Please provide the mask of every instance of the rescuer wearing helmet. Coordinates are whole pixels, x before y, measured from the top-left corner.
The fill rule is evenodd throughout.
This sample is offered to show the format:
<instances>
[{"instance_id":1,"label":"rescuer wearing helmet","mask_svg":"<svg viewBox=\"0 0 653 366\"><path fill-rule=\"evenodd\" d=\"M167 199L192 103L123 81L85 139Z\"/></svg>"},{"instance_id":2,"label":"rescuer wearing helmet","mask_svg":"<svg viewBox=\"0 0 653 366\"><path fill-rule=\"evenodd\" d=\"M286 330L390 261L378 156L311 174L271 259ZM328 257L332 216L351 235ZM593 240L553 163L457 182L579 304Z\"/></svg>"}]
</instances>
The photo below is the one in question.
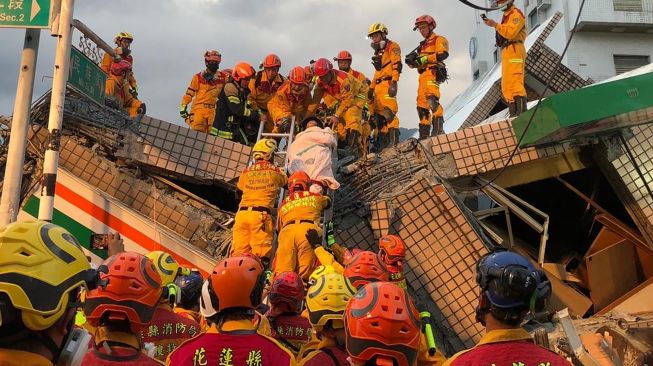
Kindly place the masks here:
<instances>
[{"instance_id":1,"label":"rescuer wearing helmet","mask_svg":"<svg viewBox=\"0 0 653 366\"><path fill-rule=\"evenodd\" d=\"M207 133L210 132L211 125L215 118L216 107L217 99L228 78L227 74L219 70L219 66L221 61L221 55L217 50L205 51L204 57L206 69L194 75L182 99L180 107L180 115L190 127L191 129ZM190 113L188 113L188 106L192 101L192 105Z\"/></svg>"},{"instance_id":2,"label":"rescuer wearing helmet","mask_svg":"<svg viewBox=\"0 0 653 366\"><path fill-rule=\"evenodd\" d=\"M354 104L358 106L363 114L368 110L367 98L369 91L370 80L361 72L353 69L351 66L353 58L350 52L346 50L341 50L334 59L337 63L339 70L346 72L360 82L360 88L354 99ZM371 133L371 128L369 122L361 115L361 138L358 147L359 151L358 152L359 156L364 156L368 153L365 148L366 143ZM343 134L339 131L338 131L339 135Z\"/></svg>"},{"instance_id":3,"label":"rescuer wearing helmet","mask_svg":"<svg viewBox=\"0 0 653 366\"><path fill-rule=\"evenodd\" d=\"M360 141L361 134L362 102L356 101L356 96L358 96L362 86L360 82L354 77L343 71L333 69L332 63L328 60L324 58L320 58L315 63L314 68L317 79L313 95L313 100L308 112L313 113L317 108L320 102L323 98L327 108L333 110L333 114L329 116L326 121L330 127L337 130L339 124L343 124L346 137L346 146L349 154L357 158L359 154L358 148Z\"/></svg>"},{"instance_id":4,"label":"rescuer wearing helmet","mask_svg":"<svg viewBox=\"0 0 653 366\"><path fill-rule=\"evenodd\" d=\"M302 280L296 272L283 272L276 275L273 280L268 297L270 305L270 309L265 315L269 322L271 330L271 336L281 343L284 347L290 351L296 356L301 348L309 341L312 333L312 328L310 323L307 318L301 316L304 300L306 297L306 291Z\"/></svg>"},{"instance_id":5,"label":"rescuer wearing helmet","mask_svg":"<svg viewBox=\"0 0 653 366\"><path fill-rule=\"evenodd\" d=\"M428 137L444 133L443 128L444 121L443 114L443 109L440 103L440 85L447 79L446 68L443 62L449 55L449 48L448 41L445 37L435 34L436 22L431 15L421 15L415 21L414 30L418 30L424 39L415 50L406 56L406 64L412 68L416 68L419 74L417 96L417 110L419 118L419 139L422 140Z\"/></svg>"},{"instance_id":6,"label":"rescuer wearing helmet","mask_svg":"<svg viewBox=\"0 0 653 366\"><path fill-rule=\"evenodd\" d=\"M348 303L345 310L344 319L346 346L352 366L375 365L411 366L416 364L421 338L421 323L419 314L407 291L394 284L385 282L377 282L368 284L361 288Z\"/></svg>"},{"instance_id":7,"label":"rescuer wearing helmet","mask_svg":"<svg viewBox=\"0 0 653 366\"><path fill-rule=\"evenodd\" d=\"M250 92L249 87L250 80L255 76L255 70L251 65L245 62L241 62L236 64L232 72L232 77L225 85L220 93L218 98L216 116L211 133L223 138L231 140L246 145L251 145L255 142L260 122L260 116L258 112L252 108L248 98Z\"/></svg>"},{"instance_id":8,"label":"rescuer wearing helmet","mask_svg":"<svg viewBox=\"0 0 653 366\"><path fill-rule=\"evenodd\" d=\"M390 275L390 281L405 289L407 288L405 277L403 271L403 265L406 255L406 246L402 239L396 235L387 234L382 236L379 241L379 248L378 257L385 265Z\"/></svg>"},{"instance_id":9,"label":"rescuer wearing helmet","mask_svg":"<svg viewBox=\"0 0 653 366\"><path fill-rule=\"evenodd\" d=\"M193 270L187 275L180 275L175 279L175 283L178 287L180 291L179 301L173 309L175 313L195 321L200 324L202 330L205 330L205 321L199 312L199 300L201 293L201 288L204 280L198 270Z\"/></svg>"},{"instance_id":10,"label":"rescuer wearing helmet","mask_svg":"<svg viewBox=\"0 0 653 366\"><path fill-rule=\"evenodd\" d=\"M121 60L126 60L133 66L133 58L130 47L134 39L133 34L126 32L118 32L114 38L114 42L118 46L113 50L117 57L113 60L110 54L105 53L101 62L101 69L109 76L112 62L118 62ZM131 91L137 94L138 87L137 82L132 71L128 77L128 84Z\"/></svg>"},{"instance_id":11,"label":"rescuer wearing helmet","mask_svg":"<svg viewBox=\"0 0 653 366\"><path fill-rule=\"evenodd\" d=\"M370 90L372 91L374 100L375 123L378 133L378 146L380 150L390 146L395 146L399 140L399 120L397 116L398 106L396 98L398 89L398 82L402 68L401 53L401 49L397 43L387 38L388 30L384 24L380 23L374 23L369 27L367 35L372 41L371 46L374 50L374 54L372 58L372 63L376 71L371 81Z\"/></svg>"},{"instance_id":12,"label":"rescuer wearing helmet","mask_svg":"<svg viewBox=\"0 0 653 366\"><path fill-rule=\"evenodd\" d=\"M476 267L476 281L480 289L476 318L486 329L486 333L475 347L458 353L448 360L444 365L451 366L466 365L470 366L494 364L501 365L533 365L567 366L571 364L560 356L546 349L534 344L529 333L520 327L529 311L540 312L546 309L551 295L551 284L543 271L534 267L529 260L516 253L504 251L490 253L479 260Z\"/></svg>"},{"instance_id":13,"label":"rescuer wearing helmet","mask_svg":"<svg viewBox=\"0 0 653 366\"><path fill-rule=\"evenodd\" d=\"M311 100L311 95L309 89L309 84L311 76L306 74L304 68L297 66L290 71L287 79L272 96L267 104L267 109L273 123L276 131L282 133L287 133L290 129L293 116L296 121L301 121L307 113L307 108Z\"/></svg>"},{"instance_id":14,"label":"rescuer wearing helmet","mask_svg":"<svg viewBox=\"0 0 653 366\"><path fill-rule=\"evenodd\" d=\"M286 174L273 164L274 153L277 147L276 141L272 139L260 139L251 150L254 163L240 174L237 186L242 192L242 197L235 218L231 251L230 255L232 256L250 253L259 257L267 264L270 259L272 249L273 231L272 213L280 188L286 185L287 179Z\"/></svg>"},{"instance_id":15,"label":"rescuer wearing helmet","mask_svg":"<svg viewBox=\"0 0 653 366\"><path fill-rule=\"evenodd\" d=\"M501 56L502 78L501 83L503 98L508 103L509 109L510 117L514 117L518 116L527 110L527 96L524 84L526 56L525 42L526 38L526 22L524 14L514 4L514 0L496 0L495 5L503 10L503 16L500 24L493 20L486 17L483 20L485 24L495 29L496 45L501 48Z\"/></svg>"},{"instance_id":16,"label":"rescuer wearing helmet","mask_svg":"<svg viewBox=\"0 0 653 366\"><path fill-rule=\"evenodd\" d=\"M331 273L323 275L317 277L315 282L309 288L306 300L310 323L316 331L319 342L315 344L309 349L302 349L303 355L299 365L305 366L349 366L348 357L345 346L345 333L343 317L348 301L353 297L356 290L345 278L342 274Z\"/></svg>"},{"instance_id":17,"label":"rescuer wearing helmet","mask_svg":"<svg viewBox=\"0 0 653 366\"><path fill-rule=\"evenodd\" d=\"M254 319L255 314L254 309L260 304L265 278L263 267L258 260L250 256L235 256L220 261L204 283L200 303L200 310L210 323L210 327L208 331L184 343L171 354L166 361L166 365L273 365L286 366L295 364L292 354L272 338L257 334Z\"/></svg>"},{"instance_id":18,"label":"rescuer wearing helmet","mask_svg":"<svg viewBox=\"0 0 653 366\"><path fill-rule=\"evenodd\" d=\"M118 108L122 108L132 117L138 114L145 114L146 110L145 104L137 98L138 94L138 86L135 78L133 74L133 57L131 54L130 46L133 41L133 37L130 33L124 32L119 32L114 39L117 46L114 50L117 58L113 58L106 52L101 63L101 69L107 74L107 78L105 88L105 96L116 103Z\"/></svg>"},{"instance_id":19,"label":"rescuer wearing helmet","mask_svg":"<svg viewBox=\"0 0 653 366\"><path fill-rule=\"evenodd\" d=\"M142 331L143 341L154 343L155 347L154 357L163 362L169 354L184 341L199 334L201 327L199 323L193 319L181 315L174 312L172 306L179 302L180 291L177 285L175 285L175 280L180 273L185 271L170 254L162 251L153 251L146 255L152 262L161 279L162 295L159 303L155 310L154 314L148 327Z\"/></svg>"},{"instance_id":20,"label":"rescuer wearing helmet","mask_svg":"<svg viewBox=\"0 0 653 366\"><path fill-rule=\"evenodd\" d=\"M100 287L87 293L84 310L89 325L96 328L92 346L82 361L82 365L160 365L160 363L149 357L142 351L143 343L140 334L147 329L153 317L155 309L160 300L162 291L160 277L151 261L144 256L133 252L122 252L107 259L103 265L107 268L106 273L101 274L101 278L107 283L105 287Z\"/></svg>"},{"instance_id":21,"label":"rescuer wearing helmet","mask_svg":"<svg viewBox=\"0 0 653 366\"><path fill-rule=\"evenodd\" d=\"M283 200L278 212L278 226L279 230L278 241L278 247L273 264L273 269L275 273L290 271L298 273L304 281L307 281L314 268L316 258L311 245L307 240L306 234L309 229L315 229L321 233L320 220L323 210L329 207L331 203L330 197L308 191L312 181L304 171L297 171L290 176L288 180L289 195Z\"/></svg>"},{"instance_id":22,"label":"rescuer wearing helmet","mask_svg":"<svg viewBox=\"0 0 653 366\"><path fill-rule=\"evenodd\" d=\"M250 104L253 109L258 111L265 123L264 132L272 132L273 128L273 122L268 110L268 104L272 97L285 81L283 76L279 72L281 65L281 60L276 54L268 54L261 64L261 70L256 73L255 77L250 80L249 87L250 93L248 97Z\"/></svg>"},{"instance_id":23,"label":"rescuer wearing helmet","mask_svg":"<svg viewBox=\"0 0 653 366\"><path fill-rule=\"evenodd\" d=\"M8 366L43 365L65 365L78 364L88 349L88 343L91 337L85 330L74 327L74 320L81 288L92 289L98 284L103 285L88 261L77 240L63 228L44 221L24 221L11 223L0 230L0 364Z\"/></svg>"}]
</instances>

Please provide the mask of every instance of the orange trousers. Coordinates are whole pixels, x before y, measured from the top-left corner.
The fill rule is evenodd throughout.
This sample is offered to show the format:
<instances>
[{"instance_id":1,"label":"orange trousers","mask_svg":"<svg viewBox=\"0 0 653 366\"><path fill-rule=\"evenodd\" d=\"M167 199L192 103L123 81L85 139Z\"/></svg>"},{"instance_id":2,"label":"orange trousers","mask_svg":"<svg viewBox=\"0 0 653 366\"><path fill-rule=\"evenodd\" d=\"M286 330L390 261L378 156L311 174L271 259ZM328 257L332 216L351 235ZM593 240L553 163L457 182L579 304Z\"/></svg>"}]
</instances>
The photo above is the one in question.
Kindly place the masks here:
<instances>
[{"instance_id":1,"label":"orange trousers","mask_svg":"<svg viewBox=\"0 0 653 366\"><path fill-rule=\"evenodd\" d=\"M501 83L503 98L509 103L514 102L514 97L519 96L527 96L524 84L525 67L526 55L526 51L523 43L516 43L514 44L510 44L506 47L502 49L501 57L502 61L502 79Z\"/></svg>"},{"instance_id":2,"label":"orange trousers","mask_svg":"<svg viewBox=\"0 0 653 366\"><path fill-rule=\"evenodd\" d=\"M397 102L396 97L392 97L388 95L388 91L390 83L391 82L386 80L379 83L375 86L374 91L374 112L378 114L383 114L384 107L390 109L395 115L394 119L386 124L380 131L381 132L387 133L390 128L399 128L399 120L396 114L398 110L398 106Z\"/></svg>"},{"instance_id":3,"label":"orange trousers","mask_svg":"<svg viewBox=\"0 0 653 366\"><path fill-rule=\"evenodd\" d=\"M247 253L251 253L260 257L270 258L272 248L273 232L272 217L265 212L241 210L235 214L235 222L233 228L233 235L232 246L230 256L234 256Z\"/></svg>"},{"instance_id":4,"label":"orange trousers","mask_svg":"<svg viewBox=\"0 0 653 366\"><path fill-rule=\"evenodd\" d=\"M419 75L417 95L417 107L418 107L430 110L430 106L427 97L432 96L436 97L439 101L440 97L440 89L439 85L436 81L436 78L433 72L429 68ZM435 111L430 112L437 117L443 117L443 109L441 103ZM432 118L420 118L419 123L423 125L431 125Z\"/></svg>"},{"instance_id":5,"label":"orange trousers","mask_svg":"<svg viewBox=\"0 0 653 366\"><path fill-rule=\"evenodd\" d=\"M135 97L129 92L129 84L123 80L119 80L114 75L106 79L105 94L108 97L112 97L116 99L118 104L132 117L136 116L138 114L138 110L143 103Z\"/></svg>"},{"instance_id":6,"label":"orange trousers","mask_svg":"<svg viewBox=\"0 0 653 366\"><path fill-rule=\"evenodd\" d=\"M273 269L274 273L279 273L287 271L297 272L306 283L315 266L316 258L314 251L310 244L306 238L306 232L310 229L316 229L321 236L323 232L318 225L311 223L295 223L283 227L279 233L278 240L278 246L273 263Z\"/></svg>"},{"instance_id":7,"label":"orange trousers","mask_svg":"<svg viewBox=\"0 0 653 366\"><path fill-rule=\"evenodd\" d=\"M192 108L191 112L187 121L189 123L189 127L194 130L207 133L209 132L212 126L215 116L215 108L206 108L197 106L197 108Z\"/></svg>"}]
</instances>

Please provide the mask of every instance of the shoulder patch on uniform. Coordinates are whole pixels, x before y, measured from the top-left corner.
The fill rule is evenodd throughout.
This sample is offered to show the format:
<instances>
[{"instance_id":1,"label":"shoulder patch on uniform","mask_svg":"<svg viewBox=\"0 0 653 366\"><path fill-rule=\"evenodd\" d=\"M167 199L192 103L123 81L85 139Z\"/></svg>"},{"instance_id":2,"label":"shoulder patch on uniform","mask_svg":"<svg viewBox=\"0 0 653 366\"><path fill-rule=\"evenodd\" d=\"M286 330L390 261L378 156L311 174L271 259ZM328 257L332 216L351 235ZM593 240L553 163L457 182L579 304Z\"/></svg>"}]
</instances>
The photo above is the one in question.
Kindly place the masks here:
<instances>
[{"instance_id":1,"label":"shoulder patch on uniform","mask_svg":"<svg viewBox=\"0 0 653 366\"><path fill-rule=\"evenodd\" d=\"M519 23L519 19L517 18L515 18L512 20L513 24L518 24Z\"/></svg>"},{"instance_id":2,"label":"shoulder patch on uniform","mask_svg":"<svg viewBox=\"0 0 653 366\"><path fill-rule=\"evenodd\" d=\"M393 47L392 49L392 53L396 55L400 55L401 52L399 47Z\"/></svg>"},{"instance_id":3,"label":"shoulder patch on uniform","mask_svg":"<svg viewBox=\"0 0 653 366\"><path fill-rule=\"evenodd\" d=\"M351 84L345 84L344 87L345 91L349 92L351 88L350 85Z\"/></svg>"}]
</instances>

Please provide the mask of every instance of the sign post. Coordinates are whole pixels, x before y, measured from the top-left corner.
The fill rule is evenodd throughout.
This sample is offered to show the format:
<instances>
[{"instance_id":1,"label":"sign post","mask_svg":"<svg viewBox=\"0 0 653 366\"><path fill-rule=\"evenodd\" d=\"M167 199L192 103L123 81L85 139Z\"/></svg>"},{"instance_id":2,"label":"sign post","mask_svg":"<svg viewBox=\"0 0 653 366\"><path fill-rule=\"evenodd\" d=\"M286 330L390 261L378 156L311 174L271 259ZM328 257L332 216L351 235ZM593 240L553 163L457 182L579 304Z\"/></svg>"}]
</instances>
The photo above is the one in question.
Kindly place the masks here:
<instances>
[{"instance_id":1,"label":"sign post","mask_svg":"<svg viewBox=\"0 0 653 366\"><path fill-rule=\"evenodd\" d=\"M0 27L33 28L48 28L50 19L51 0L0 0Z\"/></svg>"},{"instance_id":2,"label":"sign post","mask_svg":"<svg viewBox=\"0 0 653 366\"><path fill-rule=\"evenodd\" d=\"M71 49L69 70L68 79L68 85L86 96L100 105L104 105L105 94L106 74L91 60L80 51L73 47Z\"/></svg>"}]
</instances>

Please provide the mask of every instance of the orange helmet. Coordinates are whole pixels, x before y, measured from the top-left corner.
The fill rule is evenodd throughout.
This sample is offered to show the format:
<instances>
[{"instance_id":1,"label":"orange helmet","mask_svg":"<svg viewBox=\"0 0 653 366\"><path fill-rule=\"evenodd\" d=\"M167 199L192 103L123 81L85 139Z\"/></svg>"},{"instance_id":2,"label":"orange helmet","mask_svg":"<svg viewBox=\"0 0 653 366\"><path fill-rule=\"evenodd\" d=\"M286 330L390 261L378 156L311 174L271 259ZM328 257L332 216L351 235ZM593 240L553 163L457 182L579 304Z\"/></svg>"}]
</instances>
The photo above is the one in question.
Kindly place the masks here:
<instances>
[{"instance_id":1,"label":"orange helmet","mask_svg":"<svg viewBox=\"0 0 653 366\"><path fill-rule=\"evenodd\" d=\"M287 271L278 274L274 279L268 297L271 305L276 308L284 304L286 305L289 312L300 312L306 293L301 277L296 273L291 271Z\"/></svg>"},{"instance_id":2,"label":"orange helmet","mask_svg":"<svg viewBox=\"0 0 653 366\"><path fill-rule=\"evenodd\" d=\"M385 282L389 281L389 273L384 264L379 259L378 255L370 251L361 251L352 258L346 266L343 274L350 282L357 289L368 283L380 281Z\"/></svg>"},{"instance_id":3,"label":"orange helmet","mask_svg":"<svg viewBox=\"0 0 653 366\"><path fill-rule=\"evenodd\" d=\"M308 83L309 79L306 74L304 69L300 66L297 66L292 69L291 70L288 76L288 79L291 83L296 84L304 84L304 85Z\"/></svg>"},{"instance_id":4,"label":"orange helmet","mask_svg":"<svg viewBox=\"0 0 653 366\"><path fill-rule=\"evenodd\" d=\"M407 291L394 284L393 283L370 283L366 285L348 302L344 316L346 344L346 349L353 362L362 364L375 359L377 365L387 365L410 366L414 364L417 358L420 341L421 326L419 314Z\"/></svg>"},{"instance_id":5,"label":"orange helmet","mask_svg":"<svg viewBox=\"0 0 653 366\"><path fill-rule=\"evenodd\" d=\"M402 239L398 236L389 234L381 237L379 241L379 258L386 266L390 271L394 268L401 268L402 264L406 255L406 246Z\"/></svg>"},{"instance_id":6,"label":"orange helmet","mask_svg":"<svg viewBox=\"0 0 653 366\"><path fill-rule=\"evenodd\" d=\"M308 191L309 189L311 180L307 173L303 171L297 171L291 175L288 179L288 185L290 193L297 191Z\"/></svg>"},{"instance_id":7,"label":"orange helmet","mask_svg":"<svg viewBox=\"0 0 653 366\"><path fill-rule=\"evenodd\" d=\"M218 51L214 50L209 50L211 51L206 51L204 55L205 62L221 62L221 55Z\"/></svg>"},{"instance_id":8,"label":"orange helmet","mask_svg":"<svg viewBox=\"0 0 653 366\"><path fill-rule=\"evenodd\" d=\"M415 24L413 30L417 29L419 23L426 23L434 29L436 28L436 22L432 16L428 15L424 14L426 15L422 15L417 18L416 17Z\"/></svg>"},{"instance_id":9,"label":"orange helmet","mask_svg":"<svg viewBox=\"0 0 653 366\"><path fill-rule=\"evenodd\" d=\"M339 52L336 57L333 58L334 61L347 60L351 61L352 60L352 56L351 53L345 50L343 50Z\"/></svg>"},{"instance_id":10,"label":"orange helmet","mask_svg":"<svg viewBox=\"0 0 653 366\"><path fill-rule=\"evenodd\" d=\"M203 316L207 318L211 317L224 310L235 308L252 309L260 304L265 276L261 262L250 256L235 256L223 260L216 265L208 279L204 283L200 300L200 309Z\"/></svg>"},{"instance_id":11,"label":"orange helmet","mask_svg":"<svg viewBox=\"0 0 653 366\"><path fill-rule=\"evenodd\" d=\"M254 68L248 63L244 62L239 62L241 63L236 64L232 72L232 76L235 81L240 81L244 79L250 78L254 76L255 72Z\"/></svg>"},{"instance_id":12,"label":"orange helmet","mask_svg":"<svg viewBox=\"0 0 653 366\"><path fill-rule=\"evenodd\" d=\"M314 73L316 76L321 77L327 75L333 68L333 67L332 63L328 60L324 58L320 58L315 62L314 67Z\"/></svg>"},{"instance_id":13,"label":"orange helmet","mask_svg":"<svg viewBox=\"0 0 653 366\"><path fill-rule=\"evenodd\" d=\"M265 57L265 58L261 65L264 68L266 68L281 67L281 61L279 57L274 54L270 54Z\"/></svg>"},{"instance_id":14,"label":"orange helmet","mask_svg":"<svg viewBox=\"0 0 653 366\"><path fill-rule=\"evenodd\" d=\"M132 252L122 252L107 259L103 264L109 269L100 275L103 280L108 280L106 287L99 287L87 293L84 310L88 323L95 327L99 326L102 318L111 321L128 321L132 332L137 333L151 322L154 311L162 296L161 278L151 260L140 254Z\"/></svg>"}]
</instances>

